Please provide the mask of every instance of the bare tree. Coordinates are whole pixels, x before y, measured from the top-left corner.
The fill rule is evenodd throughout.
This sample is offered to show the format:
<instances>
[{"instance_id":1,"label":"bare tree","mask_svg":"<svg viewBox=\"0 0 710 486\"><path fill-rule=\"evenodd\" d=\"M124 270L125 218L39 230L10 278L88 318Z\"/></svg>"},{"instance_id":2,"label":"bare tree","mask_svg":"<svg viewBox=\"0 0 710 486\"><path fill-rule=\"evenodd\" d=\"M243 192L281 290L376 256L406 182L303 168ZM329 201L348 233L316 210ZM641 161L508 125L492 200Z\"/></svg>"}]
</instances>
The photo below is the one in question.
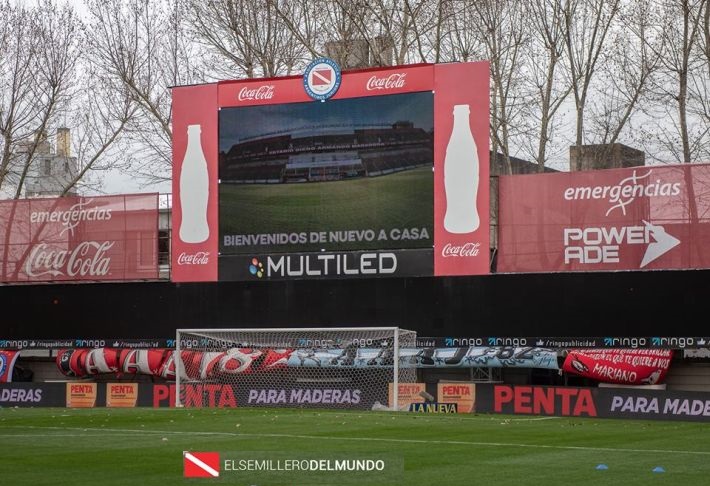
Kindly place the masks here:
<instances>
[{"instance_id":1,"label":"bare tree","mask_svg":"<svg viewBox=\"0 0 710 486\"><path fill-rule=\"evenodd\" d=\"M524 13L521 3L511 0L487 0L468 4L462 7L463 16L456 16L464 25L474 29L485 48L487 57L490 61L492 85L491 102L491 148L494 155L502 151L505 173L512 173L511 158L511 141L521 127L520 120L524 106L525 93L521 91L523 77L520 67L520 58L529 40Z\"/></svg>"},{"instance_id":2,"label":"bare tree","mask_svg":"<svg viewBox=\"0 0 710 486\"><path fill-rule=\"evenodd\" d=\"M47 131L58 115L66 109L75 87L72 82L75 75L82 37L81 24L70 6L59 6L51 0L43 0L34 8L5 5L9 20L9 30L5 34L7 41L4 45L3 69L0 87L0 136L2 140L2 153L0 161L0 190L6 182L12 185L14 198L21 197L34 159L39 147L48 143Z\"/></svg>"},{"instance_id":3,"label":"bare tree","mask_svg":"<svg viewBox=\"0 0 710 486\"><path fill-rule=\"evenodd\" d=\"M634 114L640 110L640 103L645 100L649 101L649 89L660 67L664 50L663 30L659 10L656 5L642 0L635 0L623 4L617 17L618 23L609 33L608 53L605 57L605 62L599 66L598 71L603 82L593 86L594 97L590 106L589 124L592 128L589 138L605 146L600 156L606 160L611 156L612 147L619 139L622 133L626 129Z\"/></svg>"},{"instance_id":4,"label":"bare tree","mask_svg":"<svg viewBox=\"0 0 710 486\"><path fill-rule=\"evenodd\" d=\"M212 55L210 65L212 73L230 78L272 76L290 74L294 68L304 57L305 43L299 42L294 36L294 32L301 32L295 27L311 27L304 15L311 12L301 9L298 2L278 0L213 0L208 2L198 1L189 1L186 9L190 20L191 29L196 39L204 45ZM283 24L286 19L290 24Z\"/></svg>"},{"instance_id":5,"label":"bare tree","mask_svg":"<svg viewBox=\"0 0 710 486\"><path fill-rule=\"evenodd\" d=\"M693 103L701 104L708 99L706 89L708 71L699 53L701 49L702 20L704 16L707 0L668 0L664 1L663 32L664 48L661 58L660 78L653 85L655 103L647 108L647 112L657 121L653 124L649 135L659 147L662 154L659 160L669 158L686 164L695 161L704 151L708 135L708 124L694 116L700 108Z\"/></svg>"},{"instance_id":6,"label":"bare tree","mask_svg":"<svg viewBox=\"0 0 710 486\"><path fill-rule=\"evenodd\" d=\"M585 142L585 112L592 82L599 63L604 61L605 57L608 53L608 34L615 18L620 10L620 0L569 0L565 5L565 33L566 37L568 69L571 77L573 98L575 102L576 116L576 127L575 144L581 149ZM574 169L581 170L579 165ZM582 163L580 157L577 164Z\"/></svg>"},{"instance_id":7,"label":"bare tree","mask_svg":"<svg viewBox=\"0 0 710 486\"><path fill-rule=\"evenodd\" d=\"M477 31L470 27L476 18L477 14L470 2L446 1L440 3L441 11L438 21L441 25L436 27L441 33L436 40L438 44L437 51L440 60L457 61L466 62L486 58L486 46Z\"/></svg>"},{"instance_id":8,"label":"bare tree","mask_svg":"<svg viewBox=\"0 0 710 486\"><path fill-rule=\"evenodd\" d=\"M152 183L169 180L172 158L171 99L169 86L190 83L198 72L190 61L190 46L183 41L183 26L178 13L181 7L180 3L152 2L145 0L88 0L89 15L87 36L91 62L96 73L101 72L105 82L122 101L126 95L140 107L126 122L125 129L132 144L132 155L141 162L133 166L134 173L148 183ZM124 105L120 119L132 111Z\"/></svg>"},{"instance_id":9,"label":"bare tree","mask_svg":"<svg viewBox=\"0 0 710 486\"><path fill-rule=\"evenodd\" d=\"M527 15L532 31L531 42L525 53L524 63L529 70L528 81L531 87L533 101L527 104L526 115L527 123L532 125L532 130L536 130L538 135L529 137L532 157L537 163L539 172L543 172L548 158L548 149L552 140L556 125L555 120L559 109L567 98L572 88L570 83L560 68L566 54L564 4L562 0L527 0L525 4Z\"/></svg>"}]
</instances>

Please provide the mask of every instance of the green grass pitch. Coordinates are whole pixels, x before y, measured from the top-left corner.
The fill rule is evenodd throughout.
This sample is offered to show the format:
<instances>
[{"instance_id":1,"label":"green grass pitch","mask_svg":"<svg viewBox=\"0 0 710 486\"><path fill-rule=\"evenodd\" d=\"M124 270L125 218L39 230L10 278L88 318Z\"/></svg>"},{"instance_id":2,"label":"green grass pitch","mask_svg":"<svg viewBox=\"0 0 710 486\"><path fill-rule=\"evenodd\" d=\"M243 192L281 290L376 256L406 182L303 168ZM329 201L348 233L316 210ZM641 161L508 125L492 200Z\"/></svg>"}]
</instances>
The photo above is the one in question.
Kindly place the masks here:
<instances>
[{"instance_id":1,"label":"green grass pitch","mask_svg":"<svg viewBox=\"0 0 710 486\"><path fill-rule=\"evenodd\" d=\"M323 248L337 251L363 249L410 248L431 247L433 240L433 174L430 166L414 169L378 177L367 177L338 181L310 183L240 185L221 184L219 209L220 235L237 235L351 230L382 229L427 228L429 239L388 241L376 240L372 242L283 245L259 249L263 251L319 251ZM222 239L219 250L227 254L246 250L242 247L224 247Z\"/></svg>"},{"instance_id":2,"label":"green grass pitch","mask_svg":"<svg viewBox=\"0 0 710 486\"><path fill-rule=\"evenodd\" d=\"M486 485L705 485L710 484L710 424L678 422L634 421L486 415L433 415L379 412L261 409L0 409L0 485L125 485L138 486L186 484L286 485L293 486L317 484ZM328 473L316 480L303 475L279 473L274 480L258 473L256 477L222 471L220 479L183 479L183 455L183 451L220 451L222 460L229 453L253 451L276 458L303 457L328 458L332 455L400 459L399 483L380 479L356 480L352 473ZM607 470L597 470L598 464L606 464ZM666 472L652 472L660 465Z\"/></svg>"}]
</instances>

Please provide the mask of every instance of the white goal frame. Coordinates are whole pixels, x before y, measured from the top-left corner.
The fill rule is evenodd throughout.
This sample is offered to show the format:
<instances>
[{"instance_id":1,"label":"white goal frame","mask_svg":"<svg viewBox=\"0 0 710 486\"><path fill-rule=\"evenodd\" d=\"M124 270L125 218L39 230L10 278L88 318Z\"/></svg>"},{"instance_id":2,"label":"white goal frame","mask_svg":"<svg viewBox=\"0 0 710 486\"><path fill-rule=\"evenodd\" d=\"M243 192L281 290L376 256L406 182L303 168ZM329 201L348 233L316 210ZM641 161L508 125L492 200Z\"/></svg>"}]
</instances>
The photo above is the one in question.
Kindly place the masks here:
<instances>
[{"instance_id":1,"label":"white goal frame","mask_svg":"<svg viewBox=\"0 0 710 486\"><path fill-rule=\"evenodd\" d=\"M400 410L399 402L400 366L400 332L406 332L416 340L416 332L396 326L392 327L386 326L384 327L317 327L267 328L186 328L176 329L175 354L175 407L183 407L180 396L181 384L184 368L184 364L182 359L181 334L238 333L272 333L321 332L334 333L341 332L364 333L369 331L382 332L392 332L393 342L393 372L392 381L393 385L392 394L393 403L391 410ZM415 347L415 342L410 344Z\"/></svg>"}]
</instances>

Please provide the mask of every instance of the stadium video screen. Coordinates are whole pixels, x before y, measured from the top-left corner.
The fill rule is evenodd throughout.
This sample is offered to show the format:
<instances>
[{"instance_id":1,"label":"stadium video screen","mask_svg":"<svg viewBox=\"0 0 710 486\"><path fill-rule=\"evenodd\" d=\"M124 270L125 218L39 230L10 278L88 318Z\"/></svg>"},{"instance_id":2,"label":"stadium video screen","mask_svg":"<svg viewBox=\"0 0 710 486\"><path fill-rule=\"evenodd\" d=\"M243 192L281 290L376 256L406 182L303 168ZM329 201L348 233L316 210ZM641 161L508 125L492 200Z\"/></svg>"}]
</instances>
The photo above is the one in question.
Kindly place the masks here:
<instances>
[{"instance_id":1,"label":"stadium video screen","mask_svg":"<svg viewBox=\"0 0 710 486\"><path fill-rule=\"evenodd\" d=\"M225 108L219 111L219 214L220 252L224 255L289 252L430 248L433 244L433 144L434 140L433 93L424 92L312 102Z\"/></svg>"}]
</instances>

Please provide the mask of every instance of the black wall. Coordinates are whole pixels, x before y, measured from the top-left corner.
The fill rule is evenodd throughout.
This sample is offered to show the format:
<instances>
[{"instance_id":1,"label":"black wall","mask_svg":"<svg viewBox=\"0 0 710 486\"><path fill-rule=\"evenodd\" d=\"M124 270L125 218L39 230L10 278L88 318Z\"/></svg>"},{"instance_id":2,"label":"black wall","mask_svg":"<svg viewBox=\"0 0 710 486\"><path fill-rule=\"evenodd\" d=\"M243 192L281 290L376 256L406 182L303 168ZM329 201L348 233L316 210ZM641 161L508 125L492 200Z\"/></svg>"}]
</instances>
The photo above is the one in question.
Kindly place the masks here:
<instances>
[{"instance_id":1,"label":"black wall","mask_svg":"<svg viewBox=\"0 0 710 486\"><path fill-rule=\"evenodd\" d=\"M680 271L546 274L502 274L478 277L335 280L273 282L232 282L201 284L176 284L165 282L27 285L0 286L0 339L112 338L172 338L176 328L213 327L399 326L417 331L420 336L499 337L534 336L701 336L707 334L706 316L710 294L710 270Z\"/></svg>"}]
</instances>

